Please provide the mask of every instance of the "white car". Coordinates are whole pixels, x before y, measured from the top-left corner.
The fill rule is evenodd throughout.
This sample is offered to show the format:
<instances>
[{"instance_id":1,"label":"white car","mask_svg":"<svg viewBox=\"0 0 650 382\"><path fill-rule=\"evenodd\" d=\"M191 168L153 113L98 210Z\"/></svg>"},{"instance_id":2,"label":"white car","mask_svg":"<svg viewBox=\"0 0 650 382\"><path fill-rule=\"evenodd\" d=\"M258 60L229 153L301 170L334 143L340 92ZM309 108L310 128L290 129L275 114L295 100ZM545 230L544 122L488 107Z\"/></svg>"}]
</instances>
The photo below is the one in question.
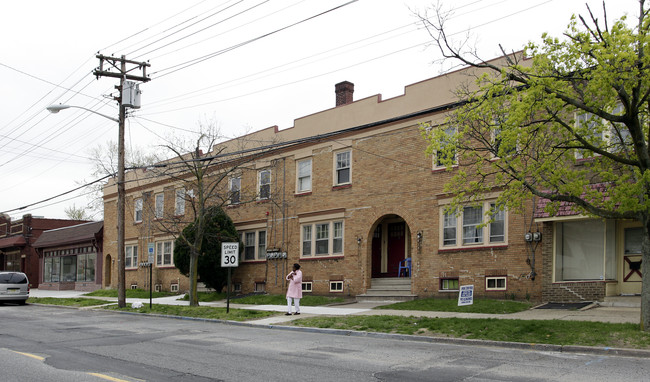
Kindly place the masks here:
<instances>
[{"instance_id":1,"label":"white car","mask_svg":"<svg viewBox=\"0 0 650 382\"><path fill-rule=\"evenodd\" d=\"M29 284L27 276L23 272L0 271L0 303L9 302L24 305L29 296Z\"/></svg>"}]
</instances>

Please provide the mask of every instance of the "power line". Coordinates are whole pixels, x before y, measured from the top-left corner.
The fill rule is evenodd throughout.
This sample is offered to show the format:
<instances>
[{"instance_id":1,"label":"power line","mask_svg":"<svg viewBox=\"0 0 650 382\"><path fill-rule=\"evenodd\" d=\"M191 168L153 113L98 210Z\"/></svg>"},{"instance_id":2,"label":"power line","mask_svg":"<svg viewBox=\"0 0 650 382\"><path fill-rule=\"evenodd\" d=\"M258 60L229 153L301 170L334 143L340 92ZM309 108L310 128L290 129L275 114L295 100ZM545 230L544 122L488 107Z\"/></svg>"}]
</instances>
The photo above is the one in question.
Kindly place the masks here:
<instances>
[{"instance_id":1,"label":"power line","mask_svg":"<svg viewBox=\"0 0 650 382\"><path fill-rule=\"evenodd\" d=\"M359 0L352 0L348 2L320 13L283 27L248 40L218 51L166 68L151 74L153 75L157 73L166 72L166 73L160 75L156 78L160 78L195 65L225 53L278 33L285 30L296 26L336 10L358 1Z\"/></svg>"}]
</instances>

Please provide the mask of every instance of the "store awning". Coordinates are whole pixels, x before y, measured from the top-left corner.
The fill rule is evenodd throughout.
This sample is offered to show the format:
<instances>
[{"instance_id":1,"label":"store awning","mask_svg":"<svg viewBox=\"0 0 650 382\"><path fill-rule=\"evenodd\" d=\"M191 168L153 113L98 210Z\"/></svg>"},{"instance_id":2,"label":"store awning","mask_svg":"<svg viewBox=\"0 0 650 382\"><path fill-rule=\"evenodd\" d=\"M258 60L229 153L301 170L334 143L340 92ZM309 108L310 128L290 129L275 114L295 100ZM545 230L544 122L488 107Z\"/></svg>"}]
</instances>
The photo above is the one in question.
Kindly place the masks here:
<instances>
[{"instance_id":1,"label":"store awning","mask_svg":"<svg viewBox=\"0 0 650 382\"><path fill-rule=\"evenodd\" d=\"M22 246L26 245L26 241L23 235L18 235L16 236L6 237L0 239L0 248L6 248L13 247Z\"/></svg>"}]
</instances>

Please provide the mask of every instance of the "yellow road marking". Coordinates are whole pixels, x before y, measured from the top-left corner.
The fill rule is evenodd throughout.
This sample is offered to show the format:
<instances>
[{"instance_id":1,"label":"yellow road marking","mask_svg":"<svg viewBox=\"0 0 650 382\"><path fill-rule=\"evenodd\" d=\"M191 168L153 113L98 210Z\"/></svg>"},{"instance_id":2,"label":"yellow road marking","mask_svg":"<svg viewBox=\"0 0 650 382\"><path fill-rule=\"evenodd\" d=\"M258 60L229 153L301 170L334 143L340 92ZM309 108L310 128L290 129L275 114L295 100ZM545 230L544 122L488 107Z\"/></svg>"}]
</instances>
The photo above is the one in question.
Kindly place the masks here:
<instances>
[{"instance_id":1,"label":"yellow road marking","mask_svg":"<svg viewBox=\"0 0 650 382\"><path fill-rule=\"evenodd\" d=\"M21 352L15 351L12 352L19 354L36 359L42 361L46 359L43 357L28 353Z\"/></svg>"},{"instance_id":2,"label":"yellow road marking","mask_svg":"<svg viewBox=\"0 0 650 382\"><path fill-rule=\"evenodd\" d=\"M129 381L117 378L112 377L104 374L96 373L86 373L93 376L94 376L111 381L116 382L129 382Z\"/></svg>"}]
</instances>

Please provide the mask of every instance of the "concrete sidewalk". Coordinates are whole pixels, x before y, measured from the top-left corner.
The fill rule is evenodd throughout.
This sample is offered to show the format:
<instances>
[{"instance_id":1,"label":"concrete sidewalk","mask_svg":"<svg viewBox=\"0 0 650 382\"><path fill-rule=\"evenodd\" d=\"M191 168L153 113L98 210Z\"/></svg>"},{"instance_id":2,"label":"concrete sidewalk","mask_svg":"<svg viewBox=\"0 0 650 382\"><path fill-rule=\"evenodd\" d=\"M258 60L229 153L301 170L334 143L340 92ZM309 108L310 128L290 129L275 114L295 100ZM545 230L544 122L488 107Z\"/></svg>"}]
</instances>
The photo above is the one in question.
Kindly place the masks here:
<instances>
[{"instance_id":1,"label":"concrete sidewalk","mask_svg":"<svg viewBox=\"0 0 650 382\"><path fill-rule=\"evenodd\" d=\"M371 303L366 302L332 306L301 306L301 316L287 316L283 315L266 318L250 322L259 325L275 325L292 321L296 319L321 315L332 316L359 315L389 315L440 318L486 318L532 320L555 320L590 321L616 323L631 323L638 324L640 320L640 309L635 307L615 307L599 306L595 304L581 310L549 309L534 309L512 314L493 314L397 310L379 309L373 309L379 306L389 304L389 302ZM48 297L67 298L82 297L85 292L73 291L52 291L32 289L29 295L35 297ZM230 308L284 312L288 309L285 305L258 305L236 304L231 301ZM156 298L151 301L156 304L179 305L188 305L188 301L178 300L183 296L170 296L168 297ZM217 302L202 302L202 306L226 307L226 300ZM139 299L127 298L126 303L140 302L146 305L150 299ZM109 302L117 302L117 298L93 297Z\"/></svg>"}]
</instances>

